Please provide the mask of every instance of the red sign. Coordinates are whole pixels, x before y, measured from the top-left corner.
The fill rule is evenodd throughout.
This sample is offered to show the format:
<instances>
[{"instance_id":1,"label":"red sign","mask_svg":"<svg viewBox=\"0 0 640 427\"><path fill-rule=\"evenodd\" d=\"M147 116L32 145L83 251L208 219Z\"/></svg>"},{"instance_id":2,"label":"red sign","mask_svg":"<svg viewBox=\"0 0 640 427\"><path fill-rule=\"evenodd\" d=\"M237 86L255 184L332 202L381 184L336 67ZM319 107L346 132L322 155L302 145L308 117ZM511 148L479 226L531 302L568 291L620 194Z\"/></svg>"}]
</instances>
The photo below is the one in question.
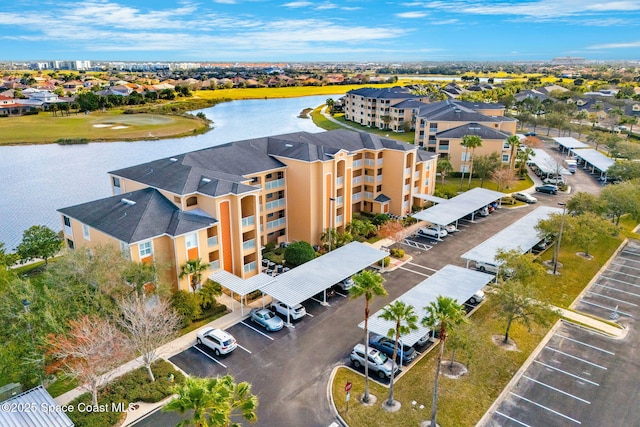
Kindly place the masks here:
<instances>
[{"instance_id":1,"label":"red sign","mask_svg":"<svg viewBox=\"0 0 640 427\"><path fill-rule=\"evenodd\" d=\"M351 382L347 382L345 386L345 392L349 392L350 391L352 387L352 383Z\"/></svg>"}]
</instances>

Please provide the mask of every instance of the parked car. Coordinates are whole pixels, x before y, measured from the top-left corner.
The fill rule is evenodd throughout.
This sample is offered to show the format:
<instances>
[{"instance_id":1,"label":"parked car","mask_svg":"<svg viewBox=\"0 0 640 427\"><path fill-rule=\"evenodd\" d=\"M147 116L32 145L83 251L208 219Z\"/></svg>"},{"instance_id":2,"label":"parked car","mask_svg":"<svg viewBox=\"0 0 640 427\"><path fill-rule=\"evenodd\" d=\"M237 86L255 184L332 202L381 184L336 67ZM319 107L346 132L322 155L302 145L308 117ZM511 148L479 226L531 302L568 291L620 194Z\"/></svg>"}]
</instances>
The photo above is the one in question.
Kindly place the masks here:
<instances>
[{"instance_id":1,"label":"parked car","mask_svg":"<svg viewBox=\"0 0 640 427\"><path fill-rule=\"evenodd\" d=\"M543 185L534 187L536 188L534 189L538 192L546 193L555 195L558 191L558 187L555 185L549 184L545 184Z\"/></svg>"},{"instance_id":2,"label":"parked car","mask_svg":"<svg viewBox=\"0 0 640 427\"><path fill-rule=\"evenodd\" d=\"M476 211L477 216L478 215L484 217L488 216L490 213L490 212L487 206L486 206Z\"/></svg>"},{"instance_id":3,"label":"parked car","mask_svg":"<svg viewBox=\"0 0 640 427\"><path fill-rule=\"evenodd\" d=\"M556 177L550 177L543 180L543 184L563 185L565 184L564 179L560 176Z\"/></svg>"},{"instance_id":4,"label":"parked car","mask_svg":"<svg viewBox=\"0 0 640 427\"><path fill-rule=\"evenodd\" d=\"M444 227L448 234L454 233L458 231L459 231L454 224L449 224Z\"/></svg>"},{"instance_id":5,"label":"parked car","mask_svg":"<svg viewBox=\"0 0 640 427\"><path fill-rule=\"evenodd\" d=\"M306 311L305 307L300 304L295 304L297 305L291 307L283 302L279 301L273 301L271 305L271 310L284 317L284 319L290 318L292 320L298 320L306 315Z\"/></svg>"},{"instance_id":6,"label":"parked car","mask_svg":"<svg viewBox=\"0 0 640 427\"><path fill-rule=\"evenodd\" d=\"M443 228L439 229L435 227L423 227L418 229L418 235L427 237L436 238L440 238L444 237L448 235L447 231Z\"/></svg>"},{"instance_id":7,"label":"parked car","mask_svg":"<svg viewBox=\"0 0 640 427\"><path fill-rule=\"evenodd\" d=\"M348 277L343 280L339 282L334 286L336 286L344 291L349 291L349 290L354 284L354 280L350 277Z\"/></svg>"},{"instance_id":8,"label":"parked car","mask_svg":"<svg viewBox=\"0 0 640 427\"><path fill-rule=\"evenodd\" d=\"M530 204L538 202L536 198L527 193L521 192L516 192L512 194L512 197L516 200L525 202Z\"/></svg>"},{"instance_id":9,"label":"parked car","mask_svg":"<svg viewBox=\"0 0 640 427\"><path fill-rule=\"evenodd\" d=\"M475 264L476 269L482 272L486 272L494 274L497 274L498 270L499 267L497 265L485 262L476 261Z\"/></svg>"},{"instance_id":10,"label":"parked car","mask_svg":"<svg viewBox=\"0 0 640 427\"><path fill-rule=\"evenodd\" d=\"M469 298L466 302L466 304L475 305L481 302L485 299L485 293L481 290L479 290L475 292L473 296Z\"/></svg>"},{"instance_id":11,"label":"parked car","mask_svg":"<svg viewBox=\"0 0 640 427\"><path fill-rule=\"evenodd\" d=\"M263 327L268 331L272 332L281 330L284 326L284 321L280 317L276 316L273 312L268 309L264 308L253 308L250 313L250 317L251 321L258 324Z\"/></svg>"},{"instance_id":12,"label":"parked car","mask_svg":"<svg viewBox=\"0 0 640 427\"><path fill-rule=\"evenodd\" d=\"M197 332L197 344L204 345L213 350L216 355L227 354L231 352L237 348L237 343L234 337L228 333L220 329L208 327L202 329Z\"/></svg>"},{"instance_id":13,"label":"parked car","mask_svg":"<svg viewBox=\"0 0 640 427\"><path fill-rule=\"evenodd\" d=\"M533 136L535 137L537 135L536 132L533 132L532 131L524 133L524 136Z\"/></svg>"},{"instance_id":14,"label":"parked car","mask_svg":"<svg viewBox=\"0 0 640 427\"><path fill-rule=\"evenodd\" d=\"M355 368L361 368L366 362L368 365L369 371L377 374L380 379L389 378L393 372L398 371L398 365L380 351L370 347L369 352L367 357L365 357L365 346L362 344L357 344L352 351L350 355L350 360Z\"/></svg>"},{"instance_id":15,"label":"parked car","mask_svg":"<svg viewBox=\"0 0 640 427\"><path fill-rule=\"evenodd\" d=\"M389 358L393 356L393 353L395 344L395 340L387 337L375 334L371 334L369 340L370 346L385 354ZM412 347L407 345L398 345L397 356L396 362L400 363L401 360L403 365L407 365L416 358L417 354L416 350Z\"/></svg>"}]
</instances>

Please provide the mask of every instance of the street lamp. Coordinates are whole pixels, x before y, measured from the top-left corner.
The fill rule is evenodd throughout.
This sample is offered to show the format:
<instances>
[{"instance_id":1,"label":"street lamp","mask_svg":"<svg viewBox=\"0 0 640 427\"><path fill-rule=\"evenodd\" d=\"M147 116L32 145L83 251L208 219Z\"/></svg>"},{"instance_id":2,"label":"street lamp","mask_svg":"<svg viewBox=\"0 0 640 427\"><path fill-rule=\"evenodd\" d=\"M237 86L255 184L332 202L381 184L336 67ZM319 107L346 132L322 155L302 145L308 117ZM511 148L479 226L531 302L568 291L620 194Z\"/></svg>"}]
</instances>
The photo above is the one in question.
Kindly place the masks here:
<instances>
[{"instance_id":1,"label":"street lamp","mask_svg":"<svg viewBox=\"0 0 640 427\"><path fill-rule=\"evenodd\" d=\"M557 270L559 251L564 225L566 213L566 203L559 202L558 205L562 206L563 208L561 221L559 233L558 237L554 251L554 261L553 274L555 275L557 274Z\"/></svg>"},{"instance_id":2,"label":"street lamp","mask_svg":"<svg viewBox=\"0 0 640 427\"><path fill-rule=\"evenodd\" d=\"M331 251L331 247L333 236L333 231L334 233L333 226L333 219L334 215L333 206L333 202L335 202L335 198L331 197L329 198L330 204L330 219L329 238L328 251L330 252Z\"/></svg>"}]
</instances>

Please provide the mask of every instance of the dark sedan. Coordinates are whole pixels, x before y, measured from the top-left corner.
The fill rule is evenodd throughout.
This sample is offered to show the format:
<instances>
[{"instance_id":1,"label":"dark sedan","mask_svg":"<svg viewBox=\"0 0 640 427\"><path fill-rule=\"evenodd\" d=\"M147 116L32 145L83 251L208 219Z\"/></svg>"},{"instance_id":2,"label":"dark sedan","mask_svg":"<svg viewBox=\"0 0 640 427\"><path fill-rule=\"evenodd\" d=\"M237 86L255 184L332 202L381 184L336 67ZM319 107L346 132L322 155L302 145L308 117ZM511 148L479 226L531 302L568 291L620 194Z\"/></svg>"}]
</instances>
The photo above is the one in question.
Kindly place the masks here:
<instances>
[{"instance_id":1,"label":"dark sedan","mask_svg":"<svg viewBox=\"0 0 640 427\"><path fill-rule=\"evenodd\" d=\"M547 184L535 187L535 191L543 193L552 194L554 195L557 194L558 190L559 190L557 186L555 185L550 184Z\"/></svg>"},{"instance_id":2,"label":"dark sedan","mask_svg":"<svg viewBox=\"0 0 640 427\"><path fill-rule=\"evenodd\" d=\"M393 354L395 342L393 339L375 334L371 334L369 342L369 345L391 358ZM414 347L405 345L401 346L399 344L397 352L397 357L396 361L399 362L402 356L402 364L407 365L418 355Z\"/></svg>"}]
</instances>

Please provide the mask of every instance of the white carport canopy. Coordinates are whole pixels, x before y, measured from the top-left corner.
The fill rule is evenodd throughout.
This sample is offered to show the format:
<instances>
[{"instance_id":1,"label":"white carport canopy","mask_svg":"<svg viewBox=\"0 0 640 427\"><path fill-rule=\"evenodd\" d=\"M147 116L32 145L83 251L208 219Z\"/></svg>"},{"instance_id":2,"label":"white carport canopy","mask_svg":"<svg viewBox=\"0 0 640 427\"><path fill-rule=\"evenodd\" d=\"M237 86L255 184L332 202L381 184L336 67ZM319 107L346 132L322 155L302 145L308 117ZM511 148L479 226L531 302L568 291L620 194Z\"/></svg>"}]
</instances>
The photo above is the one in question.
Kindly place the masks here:
<instances>
[{"instance_id":1,"label":"white carport canopy","mask_svg":"<svg viewBox=\"0 0 640 427\"><path fill-rule=\"evenodd\" d=\"M352 242L291 270L275 277L273 282L261 288L262 292L292 307L324 291L335 284L386 257L388 253L363 243L357 242Z\"/></svg>"},{"instance_id":2,"label":"white carport canopy","mask_svg":"<svg viewBox=\"0 0 640 427\"><path fill-rule=\"evenodd\" d=\"M220 270L213 273L208 278L219 283L224 287L231 291L232 303L233 305L233 295L234 293L239 295L241 299L241 311L243 310L242 299L247 295L257 290L274 281L275 278L264 273L260 273L247 279L244 279L224 270Z\"/></svg>"},{"instance_id":3,"label":"white carport canopy","mask_svg":"<svg viewBox=\"0 0 640 427\"><path fill-rule=\"evenodd\" d=\"M601 173L606 174L609 167L615 164L615 160L610 158L598 151L594 149L576 149L574 152L575 156L577 156L579 162L582 161L591 166L593 173L593 168L598 169Z\"/></svg>"},{"instance_id":4,"label":"white carport canopy","mask_svg":"<svg viewBox=\"0 0 640 427\"><path fill-rule=\"evenodd\" d=\"M563 167L552 157L542 149L537 148L533 148L534 155L530 157L529 163L533 163L544 173L548 175L554 174L567 175L571 174L567 169Z\"/></svg>"},{"instance_id":5,"label":"white carport canopy","mask_svg":"<svg viewBox=\"0 0 640 427\"><path fill-rule=\"evenodd\" d=\"M477 291L494 279L492 275L452 265L447 265L430 277L421 282L392 302L401 301L408 305L412 305L419 320L418 330L401 336L401 342L405 345L413 345L421 338L429 333L429 328L423 327L420 322L428 314L424 308L437 300L437 296L444 296L456 299L460 305L468 300ZM395 328L394 322L384 320L378 316L384 313L382 309L369 317L368 325L369 331L386 337L390 329ZM364 321L357 326L364 329Z\"/></svg>"},{"instance_id":6,"label":"white carport canopy","mask_svg":"<svg viewBox=\"0 0 640 427\"><path fill-rule=\"evenodd\" d=\"M441 226L445 226L455 222L461 218L482 208L487 205L504 197L504 193L499 192L482 188L474 188L437 205L411 215L416 219L429 222Z\"/></svg>"},{"instance_id":7,"label":"white carport canopy","mask_svg":"<svg viewBox=\"0 0 640 427\"><path fill-rule=\"evenodd\" d=\"M539 221L547 218L553 213L562 213L562 209L554 207L540 206L525 216L460 256L468 261L484 262L496 265L499 263L494 259L499 250L516 250L522 253L528 252L541 240L535 228Z\"/></svg>"},{"instance_id":8,"label":"white carport canopy","mask_svg":"<svg viewBox=\"0 0 640 427\"><path fill-rule=\"evenodd\" d=\"M448 201L450 199L447 199L431 195L425 194L421 194L417 193L419 194L414 194L414 197L425 200L433 202L438 204L441 203Z\"/></svg>"},{"instance_id":9,"label":"white carport canopy","mask_svg":"<svg viewBox=\"0 0 640 427\"><path fill-rule=\"evenodd\" d=\"M589 145L578 140L572 137L557 137L553 138L560 147L562 147L561 152L567 151L570 152L574 149L578 149L585 148L589 147Z\"/></svg>"}]
</instances>

